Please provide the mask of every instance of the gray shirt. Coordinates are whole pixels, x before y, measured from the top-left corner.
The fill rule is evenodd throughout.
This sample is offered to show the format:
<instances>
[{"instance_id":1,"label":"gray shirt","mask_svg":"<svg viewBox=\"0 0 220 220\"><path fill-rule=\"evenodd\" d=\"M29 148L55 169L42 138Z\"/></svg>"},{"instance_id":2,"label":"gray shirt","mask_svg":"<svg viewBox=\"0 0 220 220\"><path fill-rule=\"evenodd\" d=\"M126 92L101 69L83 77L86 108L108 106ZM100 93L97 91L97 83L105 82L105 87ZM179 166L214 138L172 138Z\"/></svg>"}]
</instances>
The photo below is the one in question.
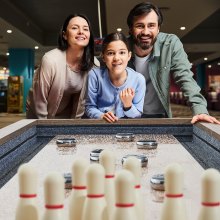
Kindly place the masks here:
<instances>
[{"instance_id":1,"label":"gray shirt","mask_svg":"<svg viewBox=\"0 0 220 220\"><path fill-rule=\"evenodd\" d=\"M165 112L165 111L160 100L159 99L151 80L149 74L149 67L150 53L148 56L144 57L138 57L136 54L134 64L137 72L139 72L145 77L146 81L146 90L144 102L143 113L144 114L150 115L155 114L164 114Z\"/></svg>"}]
</instances>

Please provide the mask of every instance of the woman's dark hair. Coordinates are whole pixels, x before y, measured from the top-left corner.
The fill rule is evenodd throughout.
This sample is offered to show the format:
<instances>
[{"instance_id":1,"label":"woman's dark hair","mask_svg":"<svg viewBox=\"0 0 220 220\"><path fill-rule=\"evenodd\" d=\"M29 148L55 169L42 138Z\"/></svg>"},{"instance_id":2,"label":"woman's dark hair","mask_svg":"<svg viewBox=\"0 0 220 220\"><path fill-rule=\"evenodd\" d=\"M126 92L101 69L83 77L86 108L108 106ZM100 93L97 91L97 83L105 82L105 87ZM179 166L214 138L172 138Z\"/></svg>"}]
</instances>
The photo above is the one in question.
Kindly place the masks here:
<instances>
[{"instance_id":1,"label":"woman's dark hair","mask_svg":"<svg viewBox=\"0 0 220 220\"><path fill-rule=\"evenodd\" d=\"M109 43L111 43L111 42L120 40L120 41L124 42L129 52L130 50L130 48L129 43L127 38L124 34L119 32L114 32L116 33L112 33L106 36L103 41L102 48L102 53L103 55Z\"/></svg>"},{"instance_id":2,"label":"woman's dark hair","mask_svg":"<svg viewBox=\"0 0 220 220\"><path fill-rule=\"evenodd\" d=\"M130 27L131 29L133 24L135 17L137 17L146 14L150 13L153 9L154 10L158 17L158 25L160 28L163 22L163 16L159 8L151 3L149 2L143 2L139 4L138 4L132 9L131 10L127 18L127 24L130 30Z\"/></svg>"},{"instance_id":3,"label":"woman's dark hair","mask_svg":"<svg viewBox=\"0 0 220 220\"><path fill-rule=\"evenodd\" d=\"M87 21L89 27L90 33L90 37L88 45L84 48L84 52L82 58L80 66L80 70L83 71L87 71L91 69L93 67L94 63L94 37L92 31L91 25L89 20L85 15L81 14L70 14L65 20L61 29L59 33L58 40L58 48L63 51L64 51L68 48L68 44L66 40L64 39L63 35L66 31L70 20L75 17L81 17Z\"/></svg>"}]
</instances>

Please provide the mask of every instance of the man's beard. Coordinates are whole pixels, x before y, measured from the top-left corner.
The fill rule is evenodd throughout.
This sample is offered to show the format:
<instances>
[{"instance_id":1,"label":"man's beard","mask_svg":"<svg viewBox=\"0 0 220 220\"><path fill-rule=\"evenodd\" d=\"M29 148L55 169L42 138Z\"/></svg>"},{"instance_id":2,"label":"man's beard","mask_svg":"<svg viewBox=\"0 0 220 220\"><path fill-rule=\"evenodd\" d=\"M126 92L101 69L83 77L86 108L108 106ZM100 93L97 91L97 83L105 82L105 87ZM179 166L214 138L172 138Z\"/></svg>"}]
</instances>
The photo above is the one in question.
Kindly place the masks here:
<instances>
[{"instance_id":1,"label":"man's beard","mask_svg":"<svg viewBox=\"0 0 220 220\"><path fill-rule=\"evenodd\" d=\"M138 37L133 36L134 41L135 45L142 49L143 50L147 50L153 47L154 44L156 40L156 38L152 38L151 36L151 41L149 42L141 42L141 37L146 35L139 34L139 35L136 36Z\"/></svg>"}]
</instances>

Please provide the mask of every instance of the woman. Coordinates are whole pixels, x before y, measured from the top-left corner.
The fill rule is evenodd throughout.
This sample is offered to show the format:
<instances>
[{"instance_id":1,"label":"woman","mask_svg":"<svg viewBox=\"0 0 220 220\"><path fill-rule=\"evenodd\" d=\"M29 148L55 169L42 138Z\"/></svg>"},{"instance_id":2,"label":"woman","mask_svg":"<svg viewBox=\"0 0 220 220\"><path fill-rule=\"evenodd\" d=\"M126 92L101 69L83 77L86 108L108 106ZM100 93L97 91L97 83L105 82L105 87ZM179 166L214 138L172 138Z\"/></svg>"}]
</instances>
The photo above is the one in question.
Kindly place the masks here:
<instances>
[{"instance_id":1,"label":"woman","mask_svg":"<svg viewBox=\"0 0 220 220\"><path fill-rule=\"evenodd\" d=\"M89 20L83 15L79 14L75 14L67 17L59 34L58 43L58 48L51 50L44 55L40 66L35 73L33 83L33 89L29 94L26 107L27 118L49 119L56 118L79 118L83 115L84 111L85 96L87 72L94 66L94 39L91 30L91 26Z\"/></svg>"},{"instance_id":2,"label":"woman","mask_svg":"<svg viewBox=\"0 0 220 220\"><path fill-rule=\"evenodd\" d=\"M127 67L127 64L131 57L131 53L129 49L127 38L121 33L112 33L105 38L103 42L102 51L103 60L106 65L106 68L94 68L89 72L88 81L88 94L86 102L86 113L89 118L103 119L111 123L116 121L120 118L134 118L141 117L143 110L144 96L146 88L144 76L130 68Z\"/></svg>"}]
</instances>

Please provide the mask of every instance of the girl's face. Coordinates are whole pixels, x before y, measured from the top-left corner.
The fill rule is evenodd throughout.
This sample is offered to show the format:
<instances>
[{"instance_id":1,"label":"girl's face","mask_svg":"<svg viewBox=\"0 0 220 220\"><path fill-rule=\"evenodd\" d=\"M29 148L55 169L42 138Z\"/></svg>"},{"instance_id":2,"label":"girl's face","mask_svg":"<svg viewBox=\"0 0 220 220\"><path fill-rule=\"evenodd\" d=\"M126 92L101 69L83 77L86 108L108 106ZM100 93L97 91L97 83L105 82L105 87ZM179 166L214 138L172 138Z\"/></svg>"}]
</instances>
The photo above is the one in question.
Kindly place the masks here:
<instances>
[{"instance_id":1,"label":"girl's face","mask_svg":"<svg viewBox=\"0 0 220 220\"><path fill-rule=\"evenodd\" d=\"M70 20L65 33L63 35L64 39L67 40L69 46L72 47L76 46L85 47L88 45L90 37L90 32L89 27L87 22L84 18L80 17L75 17Z\"/></svg>"},{"instance_id":2,"label":"girl's face","mask_svg":"<svg viewBox=\"0 0 220 220\"><path fill-rule=\"evenodd\" d=\"M126 70L125 69L127 66L129 59L130 61L131 56L131 52L129 52L126 45L123 41L119 40L115 41L113 41L108 44L104 52L103 56L103 60L105 63L111 75L117 77L121 76Z\"/></svg>"}]
</instances>

